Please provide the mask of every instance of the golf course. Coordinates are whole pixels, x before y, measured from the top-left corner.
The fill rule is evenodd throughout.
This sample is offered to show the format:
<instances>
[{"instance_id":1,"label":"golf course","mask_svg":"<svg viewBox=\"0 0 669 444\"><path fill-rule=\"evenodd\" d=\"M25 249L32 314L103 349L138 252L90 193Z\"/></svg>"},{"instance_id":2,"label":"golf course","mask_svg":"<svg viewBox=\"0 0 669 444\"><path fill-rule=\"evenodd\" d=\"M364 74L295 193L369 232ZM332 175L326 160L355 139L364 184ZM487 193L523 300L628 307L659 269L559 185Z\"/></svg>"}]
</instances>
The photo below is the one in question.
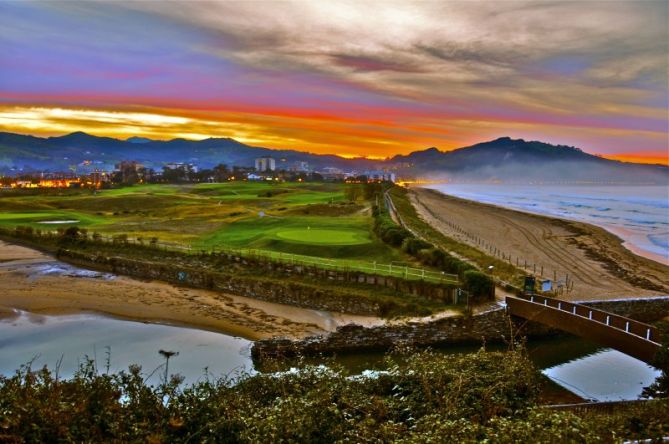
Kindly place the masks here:
<instances>
[{"instance_id":1,"label":"golf course","mask_svg":"<svg viewBox=\"0 0 669 444\"><path fill-rule=\"evenodd\" d=\"M108 190L69 190L29 193L12 192L0 198L0 227L29 226L35 230L48 231L74 226L108 237L122 235L145 242L154 238L163 243L186 246L195 250L230 249L250 249L352 261L375 261L381 263L408 262L407 256L378 240L373 233L370 203L359 198L351 201L344 190L355 185L332 183L276 183L228 182L211 184L167 185L140 185Z\"/></svg>"}]
</instances>

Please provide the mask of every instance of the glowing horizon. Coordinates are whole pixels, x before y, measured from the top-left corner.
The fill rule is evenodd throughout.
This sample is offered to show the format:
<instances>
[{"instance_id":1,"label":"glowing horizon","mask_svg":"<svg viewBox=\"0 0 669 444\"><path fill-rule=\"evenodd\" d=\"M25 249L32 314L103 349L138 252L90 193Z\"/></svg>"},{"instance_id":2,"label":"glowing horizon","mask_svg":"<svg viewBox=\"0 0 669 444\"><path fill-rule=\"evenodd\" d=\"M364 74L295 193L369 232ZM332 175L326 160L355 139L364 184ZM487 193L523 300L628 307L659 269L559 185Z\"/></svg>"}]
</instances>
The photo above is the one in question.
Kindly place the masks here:
<instances>
[{"instance_id":1,"label":"glowing horizon","mask_svg":"<svg viewBox=\"0 0 669 444\"><path fill-rule=\"evenodd\" d=\"M60 135L76 131L124 139L135 135L154 139L228 137L250 145L380 159L434 146L445 151L505 136L576 146L590 153L617 160L669 164L668 75L667 71L669 2L505 2L503 7L478 2L414 3L318 2L300 3L196 2L138 2L25 2L0 2L0 45L7 51L0 60L0 130L42 136Z\"/></svg>"}]
</instances>

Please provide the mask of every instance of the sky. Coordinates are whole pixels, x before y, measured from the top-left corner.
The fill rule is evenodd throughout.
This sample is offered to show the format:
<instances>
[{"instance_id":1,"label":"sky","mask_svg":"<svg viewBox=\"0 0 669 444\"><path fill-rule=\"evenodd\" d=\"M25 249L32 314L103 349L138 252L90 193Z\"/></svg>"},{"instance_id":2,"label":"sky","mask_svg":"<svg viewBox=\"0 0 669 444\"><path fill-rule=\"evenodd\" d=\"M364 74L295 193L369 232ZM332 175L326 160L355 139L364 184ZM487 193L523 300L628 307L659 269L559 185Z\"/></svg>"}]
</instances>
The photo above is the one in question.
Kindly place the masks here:
<instances>
[{"instance_id":1,"label":"sky","mask_svg":"<svg viewBox=\"0 0 669 444\"><path fill-rule=\"evenodd\" d=\"M449 150L504 136L577 146L591 153L621 160L669 164L669 1L422 1L215 1L0 1L0 130L43 136L60 135L81 130L96 135L118 137L142 136L156 139L228 137L256 146L379 158L433 147Z\"/></svg>"}]
</instances>

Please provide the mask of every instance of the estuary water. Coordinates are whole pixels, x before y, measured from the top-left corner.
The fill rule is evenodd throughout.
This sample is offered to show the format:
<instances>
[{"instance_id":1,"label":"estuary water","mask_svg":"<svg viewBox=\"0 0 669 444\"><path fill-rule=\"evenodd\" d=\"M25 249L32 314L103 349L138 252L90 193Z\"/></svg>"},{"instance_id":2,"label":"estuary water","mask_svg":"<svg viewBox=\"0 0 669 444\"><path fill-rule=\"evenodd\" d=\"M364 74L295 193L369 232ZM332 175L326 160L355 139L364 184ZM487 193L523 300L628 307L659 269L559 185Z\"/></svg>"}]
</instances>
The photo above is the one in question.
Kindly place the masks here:
<instances>
[{"instance_id":1,"label":"estuary water","mask_svg":"<svg viewBox=\"0 0 669 444\"><path fill-rule=\"evenodd\" d=\"M223 334L178 326L154 324L116 319L93 314L46 316L17 311L14 316L0 319L0 374L9 375L21 366L30 362L32 369L38 369L46 365L54 371L60 361L59 373L62 378L72 376L82 363L89 359L93 359L99 372L106 372L108 363L110 372L126 371L131 364L141 365L149 383L156 385L160 383L164 374L164 358L159 354L159 350L179 352L169 361L169 373L183 375L187 385L206 377L234 376L239 373L253 371L250 355L251 341Z\"/></svg>"},{"instance_id":2,"label":"estuary water","mask_svg":"<svg viewBox=\"0 0 669 444\"><path fill-rule=\"evenodd\" d=\"M0 319L0 374L9 376L21 365L31 362L31 369L38 369L45 365L54 370L60 361L59 377L70 377L86 359L93 359L100 373L106 371L107 361L111 372L126 370L131 363L141 365L149 383L158 385L164 370L164 360L159 353L160 349L178 352L169 362L169 374L178 373L185 377L185 383L190 384L207 377L229 376L233 378L242 373L255 371L250 356L250 341L228 335L178 326L152 324L122 320L91 314L45 316L16 311L14 315ZM613 350L600 348L578 338L564 337L528 343L528 350L531 358L547 377L562 387L586 399L605 401L637 398L644 387L653 382L660 372L642 362ZM337 360L353 372L376 368L381 365L382 355L375 353L361 353L343 357ZM443 353L466 353L475 351L477 347L457 347L439 351Z\"/></svg>"},{"instance_id":3,"label":"estuary water","mask_svg":"<svg viewBox=\"0 0 669 444\"><path fill-rule=\"evenodd\" d=\"M649 186L545 185L485 184L466 184L450 183L426 186L445 194L522 211L583 222L599 226L620 237L627 248L636 253L662 263L669 264L669 186Z\"/></svg>"}]
</instances>

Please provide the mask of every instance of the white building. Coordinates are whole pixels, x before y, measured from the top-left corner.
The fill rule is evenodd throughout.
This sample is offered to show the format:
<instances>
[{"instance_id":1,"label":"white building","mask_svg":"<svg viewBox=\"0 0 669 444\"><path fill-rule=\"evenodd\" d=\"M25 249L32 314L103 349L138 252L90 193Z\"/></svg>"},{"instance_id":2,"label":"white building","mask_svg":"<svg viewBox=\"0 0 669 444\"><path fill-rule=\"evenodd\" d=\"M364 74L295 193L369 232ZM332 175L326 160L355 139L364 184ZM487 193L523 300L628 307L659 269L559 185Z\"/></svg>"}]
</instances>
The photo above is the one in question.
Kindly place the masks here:
<instances>
[{"instance_id":1,"label":"white building","mask_svg":"<svg viewBox=\"0 0 669 444\"><path fill-rule=\"evenodd\" d=\"M186 172L198 173L198 167L192 163L172 162L164 165L164 169L172 170L176 170L180 169Z\"/></svg>"},{"instance_id":2,"label":"white building","mask_svg":"<svg viewBox=\"0 0 669 444\"><path fill-rule=\"evenodd\" d=\"M309 172L309 167L308 162L302 161L295 161L289 170L293 172Z\"/></svg>"},{"instance_id":3,"label":"white building","mask_svg":"<svg viewBox=\"0 0 669 444\"><path fill-rule=\"evenodd\" d=\"M370 171L365 171L364 176L366 176L369 181L386 181L395 182L396 178L395 173L383 171L384 170L372 170Z\"/></svg>"},{"instance_id":4,"label":"white building","mask_svg":"<svg viewBox=\"0 0 669 444\"><path fill-rule=\"evenodd\" d=\"M255 168L257 172L276 171L276 163L275 159L269 156L258 158L255 161Z\"/></svg>"}]
</instances>

